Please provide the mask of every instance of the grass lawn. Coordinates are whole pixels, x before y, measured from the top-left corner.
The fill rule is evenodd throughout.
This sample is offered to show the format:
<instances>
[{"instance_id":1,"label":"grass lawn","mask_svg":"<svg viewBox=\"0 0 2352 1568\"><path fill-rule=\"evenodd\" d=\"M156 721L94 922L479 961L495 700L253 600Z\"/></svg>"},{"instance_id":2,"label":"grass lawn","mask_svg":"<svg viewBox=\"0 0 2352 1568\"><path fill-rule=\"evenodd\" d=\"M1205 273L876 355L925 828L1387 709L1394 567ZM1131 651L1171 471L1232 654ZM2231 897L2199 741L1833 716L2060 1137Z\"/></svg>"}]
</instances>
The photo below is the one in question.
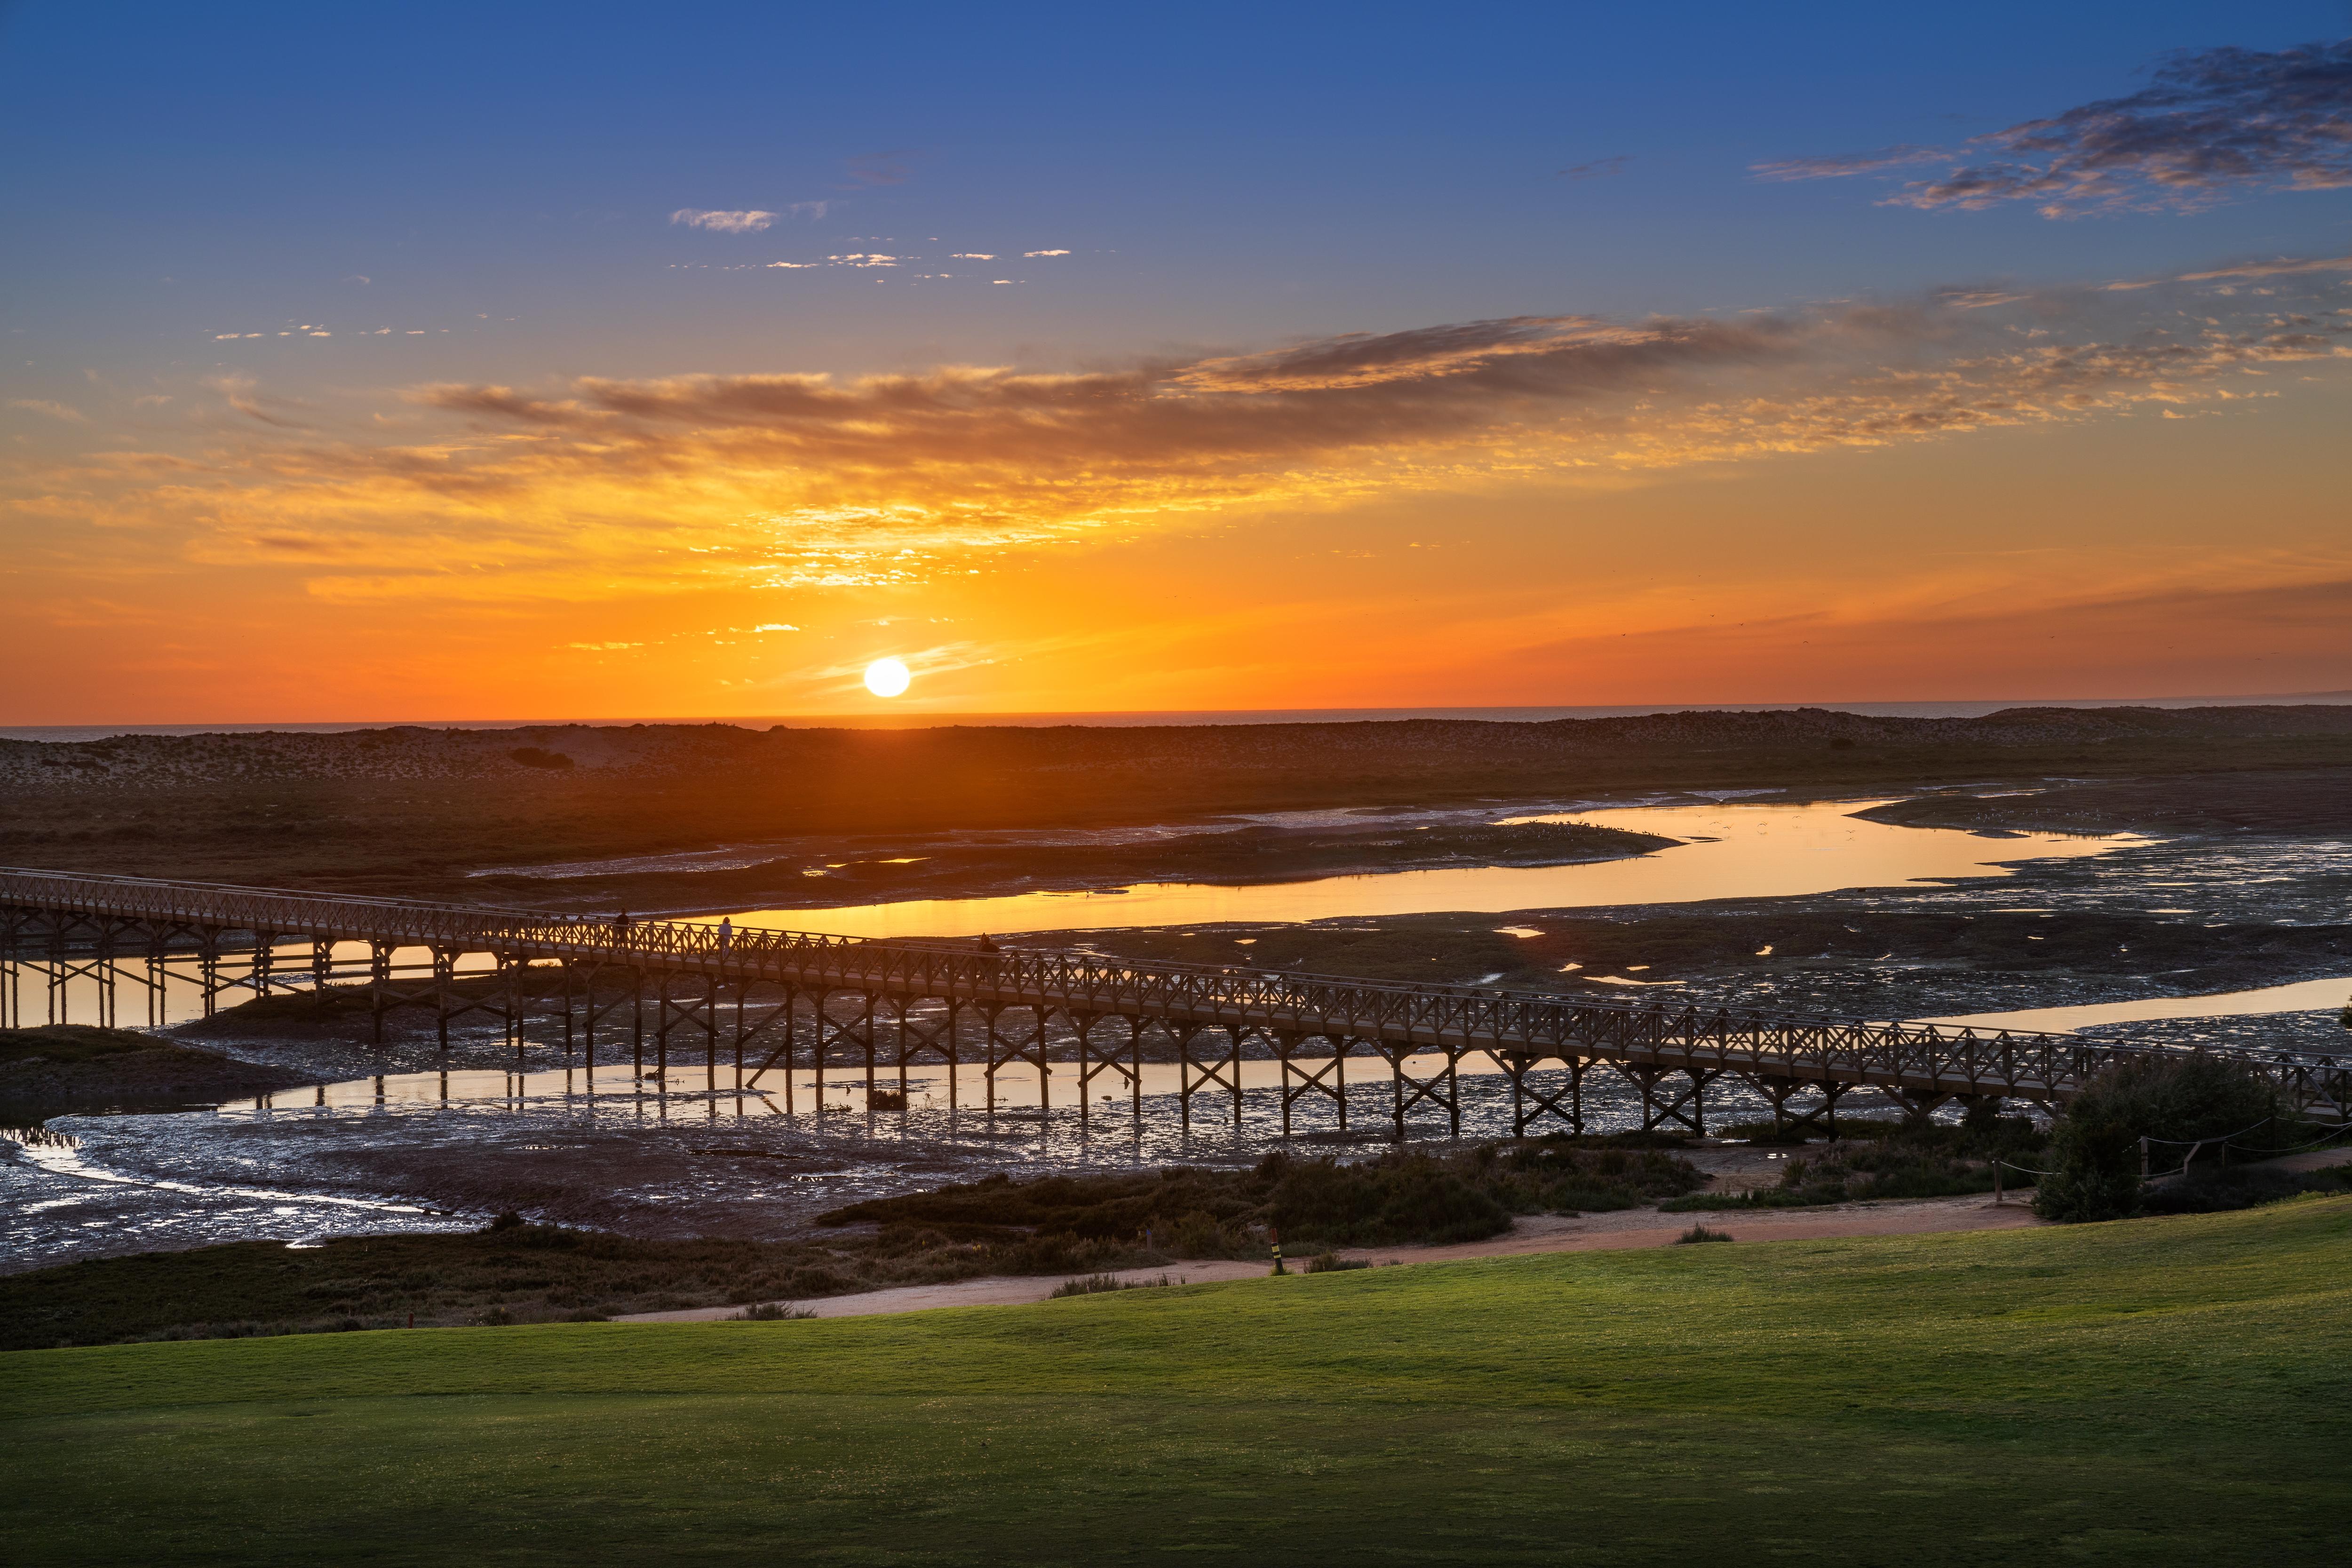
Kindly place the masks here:
<instances>
[{"instance_id":1,"label":"grass lawn","mask_svg":"<svg viewBox=\"0 0 2352 1568\"><path fill-rule=\"evenodd\" d=\"M1533 1257L1087 1297L1033 1306L842 1321L415 1331L19 1352L0 1358L0 1527L23 1563L1043 1563L1169 1561L1712 1564L1765 1560L1853 1563L2332 1563L2352 1484L2352 1198L2304 1198L2260 1210L2060 1229Z\"/></svg>"}]
</instances>

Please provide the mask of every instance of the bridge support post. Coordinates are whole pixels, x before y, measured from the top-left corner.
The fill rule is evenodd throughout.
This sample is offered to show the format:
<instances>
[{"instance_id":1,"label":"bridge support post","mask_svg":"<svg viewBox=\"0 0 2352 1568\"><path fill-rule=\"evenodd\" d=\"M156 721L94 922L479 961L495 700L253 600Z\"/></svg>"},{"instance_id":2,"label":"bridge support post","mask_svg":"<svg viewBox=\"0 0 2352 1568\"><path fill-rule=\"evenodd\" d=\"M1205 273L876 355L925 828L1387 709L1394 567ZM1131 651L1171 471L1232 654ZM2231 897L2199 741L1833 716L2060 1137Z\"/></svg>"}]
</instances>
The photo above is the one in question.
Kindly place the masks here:
<instances>
[{"instance_id":1,"label":"bridge support post","mask_svg":"<svg viewBox=\"0 0 2352 1568\"><path fill-rule=\"evenodd\" d=\"M1137 1119L1139 1122L1140 1108L1139 1022L1130 1018L1110 1018L1090 1014L1076 1013L1067 1016L1076 1037L1077 1058L1077 1095L1082 1124L1089 1118L1094 1080L1107 1074L1127 1078ZM1091 1034L1097 1026L1126 1024L1129 1037L1124 1047L1129 1059L1121 1060L1121 1043L1096 1044Z\"/></svg>"},{"instance_id":2,"label":"bridge support post","mask_svg":"<svg viewBox=\"0 0 2352 1568\"><path fill-rule=\"evenodd\" d=\"M1679 1122L1696 1136L1705 1136L1704 1090L1723 1070L1655 1066L1630 1063L1620 1066L1620 1071L1637 1086L1642 1095L1643 1112L1643 1132L1658 1131L1670 1121ZM1659 1093L1660 1085L1676 1073L1685 1078L1688 1087L1670 1099Z\"/></svg>"},{"instance_id":3,"label":"bridge support post","mask_svg":"<svg viewBox=\"0 0 2352 1568\"><path fill-rule=\"evenodd\" d=\"M1039 1078L1041 1114L1050 1110L1050 1072L1045 1037L1049 1010L1044 1004L1018 1004L1012 1006L983 1003L981 1008L984 1027L984 1073L987 1110L993 1115L997 1102L996 1083L999 1071L1017 1061L1035 1066ZM1005 1013L1018 1010L1029 1013L1029 1018L1017 1034L1007 1034L1002 1021Z\"/></svg>"},{"instance_id":4,"label":"bridge support post","mask_svg":"<svg viewBox=\"0 0 2352 1568\"><path fill-rule=\"evenodd\" d=\"M1444 1064L1437 1073L1425 1079L1418 1079L1407 1070L1406 1062L1416 1051L1410 1043L1376 1042L1376 1047L1391 1065L1392 1079L1392 1116L1394 1135L1401 1142L1403 1139L1407 1116L1414 1106L1426 1100L1447 1111L1451 1136L1459 1137L1461 1118L1458 1088L1458 1066L1461 1051L1452 1047L1442 1047Z\"/></svg>"},{"instance_id":5,"label":"bridge support post","mask_svg":"<svg viewBox=\"0 0 2352 1568\"><path fill-rule=\"evenodd\" d=\"M1528 1127L1549 1114L1566 1121L1572 1134L1580 1135L1584 1130L1581 1104L1581 1089L1588 1064L1580 1055L1553 1058L1529 1054L1496 1054L1511 1081L1513 1096L1513 1138L1526 1138ZM1566 1084L1549 1094L1528 1080L1528 1074L1546 1059L1559 1059L1566 1070Z\"/></svg>"},{"instance_id":6,"label":"bridge support post","mask_svg":"<svg viewBox=\"0 0 2352 1568\"><path fill-rule=\"evenodd\" d=\"M1957 1097L1949 1093L1933 1090L1917 1090L1888 1086L1881 1090L1902 1110L1906 1123L1923 1124L1931 1121L1936 1110Z\"/></svg>"},{"instance_id":7,"label":"bridge support post","mask_svg":"<svg viewBox=\"0 0 2352 1568\"><path fill-rule=\"evenodd\" d=\"M1280 1090L1283 1137L1291 1136L1294 1107L1300 1099L1313 1094L1329 1098L1335 1105L1339 1128L1344 1131L1348 1124L1345 1071L1346 1057L1354 1039L1343 1034L1328 1034L1318 1037L1286 1031L1274 1033L1272 1040L1280 1063ZM1297 1047L1307 1037L1323 1037L1333 1050L1329 1059L1311 1072L1295 1060Z\"/></svg>"},{"instance_id":8,"label":"bridge support post","mask_svg":"<svg viewBox=\"0 0 2352 1568\"><path fill-rule=\"evenodd\" d=\"M1850 1087L1831 1081L1757 1073L1742 1075L1746 1082L1772 1104L1775 1135L1817 1128L1835 1136L1835 1105ZM1801 1113L1791 1113L1788 1103L1795 1095L1810 1090L1821 1093L1822 1103Z\"/></svg>"}]
</instances>

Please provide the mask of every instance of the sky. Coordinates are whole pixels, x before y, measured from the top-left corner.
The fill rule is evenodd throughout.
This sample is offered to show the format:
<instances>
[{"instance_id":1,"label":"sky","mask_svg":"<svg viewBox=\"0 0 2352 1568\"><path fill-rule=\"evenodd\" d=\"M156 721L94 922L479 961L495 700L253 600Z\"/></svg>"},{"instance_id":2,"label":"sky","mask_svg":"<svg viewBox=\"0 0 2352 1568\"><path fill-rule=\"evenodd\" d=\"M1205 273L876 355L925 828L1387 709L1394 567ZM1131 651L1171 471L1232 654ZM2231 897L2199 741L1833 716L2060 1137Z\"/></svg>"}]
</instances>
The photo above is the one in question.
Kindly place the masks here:
<instances>
[{"instance_id":1,"label":"sky","mask_svg":"<svg viewBox=\"0 0 2352 1568\"><path fill-rule=\"evenodd\" d=\"M0 725L2103 698L2343 690L2352 673L2352 4L1986 5L1949 14L1886 5L963 6L30 4L0 16ZM908 666L904 696L871 695L862 672L883 657Z\"/></svg>"}]
</instances>

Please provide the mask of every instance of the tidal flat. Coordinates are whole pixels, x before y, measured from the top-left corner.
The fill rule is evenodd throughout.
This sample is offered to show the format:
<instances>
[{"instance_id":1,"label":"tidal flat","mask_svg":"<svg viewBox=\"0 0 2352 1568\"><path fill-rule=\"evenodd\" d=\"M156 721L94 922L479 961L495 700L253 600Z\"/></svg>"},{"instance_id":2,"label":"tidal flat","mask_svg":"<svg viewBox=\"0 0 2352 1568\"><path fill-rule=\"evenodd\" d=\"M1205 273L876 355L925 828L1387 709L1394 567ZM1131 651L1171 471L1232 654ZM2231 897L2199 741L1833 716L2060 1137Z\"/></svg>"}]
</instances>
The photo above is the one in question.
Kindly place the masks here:
<instances>
[{"instance_id":1,"label":"tidal flat","mask_svg":"<svg viewBox=\"0 0 2352 1568\"><path fill-rule=\"evenodd\" d=\"M439 775L380 769L436 827L411 843L412 889L599 909L660 888L682 908L751 910L728 897L785 870L803 910L838 898L861 866L893 867L857 890L887 905L920 877L932 900L1070 896L1118 909L1089 879L1219 875L1253 899L1297 885L1345 890L1489 868L1565 881L1728 855L1718 835L1639 827L1695 813L1850 823L1848 847L1783 835L1774 865L1806 867L1788 892L1649 901L998 931L999 939L1132 958L1866 1018L1938 1017L2221 993L2352 976L2352 764L2314 766L2352 717L2293 710L2284 720L2229 718L2252 735L2222 752L2192 717L2155 726L2083 714L2017 723L1970 768L1906 794L1773 784L1653 790L1650 807L1559 789L1474 799L1459 770L1423 795L1347 777L1317 785L1354 804L1275 809L1304 765L1279 732L1248 737L1264 821L1150 820L998 834L961 834L930 873L902 832L805 866L687 839L675 818L601 846L670 856L663 866L466 859L487 825L451 757L530 776L566 773L507 759L513 735L397 733L376 749ZM378 1045L363 1007L281 996L165 1030L168 1040L286 1076L301 1086L152 1106L116 1094L26 1112L0 1165L8 1268L246 1238L302 1243L334 1235L466 1231L500 1212L647 1239L711 1237L787 1242L829 1208L989 1173L1247 1165L1283 1137L1259 1061L1239 1116L1180 1121L1168 1064L1149 1064L1142 1106L1072 1103L1067 1040L1049 1042L1056 1085L1009 1072L995 1086L918 1072L903 1109L868 1100L861 1073L837 1063L821 1101L808 1070L740 1089L729 1068L688 1054L658 1081L607 1053L593 1071L541 1029L517 1050L494 1022L462 1020L443 1053L425 1016L399 1013ZM1749 715L1749 741L1702 723L1644 739L1640 766L1755 777L1799 754L1811 770L1932 771L1920 753L1834 746L1849 716ZM2329 1050L2344 1043L2331 1011L2115 1025L2126 1037ZM72 839L75 856L117 868L186 872L226 842L201 817L187 828ZM154 752L142 743L93 788L93 824L194 784L157 757L226 770L225 751ZM1474 1061L1462 1079L1465 1136L1508 1131L1507 1085ZM737 749L761 740L760 736L584 731L574 773L597 773L588 745ZM372 755L366 737L255 737L296 774L322 757ZM1349 1082L1350 1142L1381 1135L1389 1086L1369 1073ZM1854 844L1949 844L1959 853L1823 871ZM1588 1104L1599 1130L1638 1120L1635 1102L1601 1081ZM596 778L607 808L638 799L646 778L616 763ZM2057 747L2080 762L2068 774L1997 770ZM1340 1138L1328 1110L1295 1129L1297 1142ZM10 828L38 834L41 813L11 801ZM1728 1090L1709 1114L1735 1121L1755 1110ZM1213 760L1234 737L1174 736ZM1421 1118L1407 1138L1444 1140L1445 1122ZM367 791L316 778L355 810ZM2116 732L2083 740L2086 717ZM1523 846L1542 866L1506 863Z\"/></svg>"}]
</instances>

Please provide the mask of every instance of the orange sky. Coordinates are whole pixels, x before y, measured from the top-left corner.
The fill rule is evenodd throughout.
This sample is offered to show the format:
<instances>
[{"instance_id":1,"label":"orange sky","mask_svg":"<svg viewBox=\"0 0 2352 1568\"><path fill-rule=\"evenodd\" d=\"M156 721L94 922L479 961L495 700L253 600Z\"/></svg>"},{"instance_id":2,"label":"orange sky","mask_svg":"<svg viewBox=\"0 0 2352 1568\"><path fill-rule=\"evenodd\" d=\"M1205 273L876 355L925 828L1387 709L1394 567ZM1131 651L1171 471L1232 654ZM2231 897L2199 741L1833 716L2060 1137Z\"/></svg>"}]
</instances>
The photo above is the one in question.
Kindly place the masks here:
<instances>
[{"instance_id":1,"label":"orange sky","mask_svg":"<svg viewBox=\"0 0 2352 1568\"><path fill-rule=\"evenodd\" d=\"M483 157L532 169L530 131L444 148L381 188L422 202L408 237L234 183L294 146L173 151L205 201L119 195L145 166L126 143L78 147L89 247L24 250L0 389L0 724L2156 697L2352 689L2352 258L2342 254L2352 169L2328 124L2272 90L2352 46L2168 57L2162 92L2092 100L2052 133L2025 117L2125 88L2094 56L1998 100L2019 125L1929 147L1846 38L1843 83L1805 122L1727 41L1674 87L1692 109L1673 163L1625 142L1647 89L1619 82L1626 107L1530 174L1501 162L1522 132L1448 77L1465 186L1438 229L1390 216L1381 245L1353 226L1388 187L1351 165L1354 205L1312 209L1263 167L1295 144L1220 132L1199 146L1243 195L1160 229L1137 214L1183 179L1065 185L1034 162L1021 194L933 179L932 152L845 156L800 198L656 200L729 142L688 112L638 117L663 169L565 150L549 167L632 205L472 214L436 230L428 216ZM2193 100L2206 124L2254 126L2222 177L2174 109ZM126 65L144 86L120 111L162 113L184 68L163 53ZM334 124L359 158L399 151L355 102ZM858 679L879 656L906 660L912 689L886 703ZM1386 134L1352 98L1324 105L1369 149ZM956 226L1017 223L1026 236L968 251ZM1076 157L1087 138L1056 123L1034 144ZM1843 137L1881 153L1789 157ZM768 181L751 158L709 185Z\"/></svg>"}]
</instances>

